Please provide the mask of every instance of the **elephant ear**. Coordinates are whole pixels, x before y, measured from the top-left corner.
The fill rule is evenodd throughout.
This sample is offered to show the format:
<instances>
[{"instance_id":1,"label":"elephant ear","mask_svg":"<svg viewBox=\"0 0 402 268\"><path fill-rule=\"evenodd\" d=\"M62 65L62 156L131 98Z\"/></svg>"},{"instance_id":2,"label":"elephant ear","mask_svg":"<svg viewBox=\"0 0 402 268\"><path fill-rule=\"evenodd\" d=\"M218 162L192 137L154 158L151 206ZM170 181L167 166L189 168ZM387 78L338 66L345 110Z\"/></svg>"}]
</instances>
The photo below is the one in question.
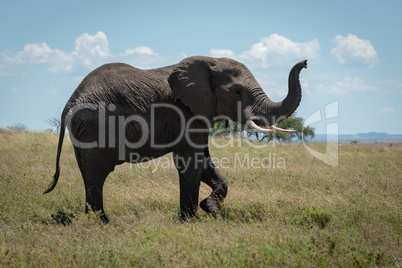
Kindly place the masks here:
<instances>
[{"instance_id":1,"label":"elephant ear","mask_svg":"<svg viewBox=\"0 0 402 268\"><path fill-rule=\"evenodd\" d=\"M204 116L210 120L212 120L214 113L214 99L213 90L211 86L212 76L212 67L214 64L202 57L193 57L182 60L173 71L168 80L172 93L173 97L178 99L192 111L196 115Z\"/></svg>"}]
</instances>

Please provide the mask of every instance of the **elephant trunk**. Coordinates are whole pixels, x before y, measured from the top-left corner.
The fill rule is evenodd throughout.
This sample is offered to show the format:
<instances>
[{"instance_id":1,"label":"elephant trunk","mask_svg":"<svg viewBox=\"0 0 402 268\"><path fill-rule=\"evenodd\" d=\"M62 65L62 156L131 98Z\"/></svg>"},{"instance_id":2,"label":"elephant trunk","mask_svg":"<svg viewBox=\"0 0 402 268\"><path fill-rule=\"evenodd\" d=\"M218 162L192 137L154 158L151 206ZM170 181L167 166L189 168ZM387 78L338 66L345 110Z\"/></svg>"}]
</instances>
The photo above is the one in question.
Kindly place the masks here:
<instances>
[{"instance_id":1,"label":"elephant trunk","mask_svg":"<svg viewBox=\"0 0 402 268\"><path fill-rule=\"evenodd\" d=\"M289 74L288 81L288 93L286 97L283 101L279 102L273 102L268 98L266 107L267 115L271 117L268 121L272 124L277 123L285 119L291 115L298 107L301 100L302 92L299 76L300 73L303 68L307 68L307 60L303 60L296 64L291 70Z\"/></svg>"},{"instance_id":2,"label":"elephant trunk","mask_svg":"<svg viewBox=\"0 0 402 268\"><path fill-rule=\"evenodd\" d=\"M272 125L283 120L292 115L299 105L302 96L299 75L302 69L307 67L307 60L303 60L296 64L291 70L289 74L288 81L288 93L286 97L283 101L279 102L275 102L271 100L266 96L263 101L260 108L260 114L258 114L258 119L257 117L249 119L249 126L255 129L256 131L266 133L270 132L274 132L284 134L294 133L294 130L285 130L276 127ZM261 128L256 125L264 125L267 120L269 124L268 129ZM262 117L265 120L261 120Z\"/></svg>"}]
</instances>

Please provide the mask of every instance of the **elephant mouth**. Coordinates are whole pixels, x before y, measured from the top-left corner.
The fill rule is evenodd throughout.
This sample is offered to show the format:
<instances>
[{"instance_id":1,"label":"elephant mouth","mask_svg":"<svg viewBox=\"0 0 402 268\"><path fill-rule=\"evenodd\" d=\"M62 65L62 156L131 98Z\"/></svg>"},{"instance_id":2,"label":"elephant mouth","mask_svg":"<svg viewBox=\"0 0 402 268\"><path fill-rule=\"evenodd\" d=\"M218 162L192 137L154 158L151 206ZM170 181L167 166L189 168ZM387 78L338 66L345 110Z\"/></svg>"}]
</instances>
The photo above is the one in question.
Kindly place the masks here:
<instances>
[{"instance_id":1,"label":"elephant mouth","mask_svg":"<svg viewBox=\"0 0 402 268\"><path fill-rule=\"evenodd\" d=\"M258 118L251 118L247 121L247 125L256 131L262 133L268 133L287 134L291 134L296 132L295 130L291 130L285 129L280 128L273 125L271 126L265 126L265 128L263 128L257 125L253 120L258 120Z\"/></svg>"}]
</instances>

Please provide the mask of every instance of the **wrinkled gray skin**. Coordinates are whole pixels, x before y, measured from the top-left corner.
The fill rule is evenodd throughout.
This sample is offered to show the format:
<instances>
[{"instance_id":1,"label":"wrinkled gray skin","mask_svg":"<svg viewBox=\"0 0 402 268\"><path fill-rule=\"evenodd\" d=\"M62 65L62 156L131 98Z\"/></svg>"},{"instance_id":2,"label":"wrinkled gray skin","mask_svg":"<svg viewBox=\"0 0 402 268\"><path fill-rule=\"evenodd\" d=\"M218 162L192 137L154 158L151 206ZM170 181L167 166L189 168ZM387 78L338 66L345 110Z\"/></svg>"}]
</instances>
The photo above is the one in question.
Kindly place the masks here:
<instances>
[{"instance_id":1,"label":"wrinkled gray skin","mask_svg":"<svg viewBox=\"0 0 402 268\"><path fill-rule=\"evenodd\" d=\"M74 145L77 162L84 180L86 195L86 213L89 208L98 213L104 222L108 221L103 209L103 185L108 174L114 170L115 166L130 161L130 153L135 153L142 159L158 158L172 151L174 157L178 157L189 165L186 169L179 160L175 164L179 174L181 218L194 217L198 206L200 181L204 182L212 188L212 194L200 203L201 208L210 213L218 213L220 201L226 197L228 188L227 181L212 163L208 148L208 129L216 116L226 116L233 120L245 123L252 118L257 125L273 124L291 115L297 108L301 99L301 89L299 81L299 74L302 69L307 67L307 61L300 62L293 67L289 75L289 91L287 97L281 102L273 102L266 95L249 70L242 64L232 59L203 57L184 58L179 64L156 69L143 70L121 63L106 64L91 72L81 83L69 99L62 113L61 126L56 164L56 171L52 183L44 193L51 192L56 185L60 173L59 162L66 125L72 136L80 142L90 142L99 141L100 134L105 136L107 142L114 133L117 142L112 146L106 142L106 148L95 147L87 149ZM191 143L183 136L176 145L161 149L151 145L150 136L140 148L132 149L125 147L125 154L119 155L118 145L125 142L118 134L117 129L109 126L118 122L118 116L128 117L134 115L141 116L151 127L151 107L155 104L172 104L183 113L186 126L205 131L191 132L189 136ZM156 108L153 116L154 122L154 144L167 144L177 139L181 130L181 119L176 111L166 108ZM114 116L115 122L106 120L106 125L99 128L99 109L80 109L69 121L68 113L80 103L93 104L115 105L115 109L106 110L106 119ZM132 121L125 128L125 138L130 142L138 142L146 134L150 135L151 129L145 130L137 123ZM196 115L203 116L209 120L194 120L188 125L189 120ZM200 156L204 163L200 164Z\"/></svg>"}]
</instances>

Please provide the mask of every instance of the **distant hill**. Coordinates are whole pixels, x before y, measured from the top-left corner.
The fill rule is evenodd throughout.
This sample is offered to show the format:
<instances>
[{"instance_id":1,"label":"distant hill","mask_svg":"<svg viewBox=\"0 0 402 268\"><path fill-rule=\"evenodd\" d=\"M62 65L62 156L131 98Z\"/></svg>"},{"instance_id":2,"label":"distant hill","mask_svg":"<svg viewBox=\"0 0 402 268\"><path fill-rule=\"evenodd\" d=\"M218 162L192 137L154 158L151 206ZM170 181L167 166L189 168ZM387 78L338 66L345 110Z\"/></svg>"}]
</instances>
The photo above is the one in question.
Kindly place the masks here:
<instances>
[{"instance_id":1,"label":"distant hill","mask_svg":"<svg viewBox=\"0 0 402 268\"><path fill-rule=\"evenodd\" d=\"M338 137L335 135L331 135L321 134L316 134L312 141L318 142L329 141L327 142L335 141L337 138L339 143L348 143L352 142L363 143L379 143L398 142L402 142L402 134L393 134L373 132L368 133L348 134L339 134Z\"/></svg>"}]
</instances>

